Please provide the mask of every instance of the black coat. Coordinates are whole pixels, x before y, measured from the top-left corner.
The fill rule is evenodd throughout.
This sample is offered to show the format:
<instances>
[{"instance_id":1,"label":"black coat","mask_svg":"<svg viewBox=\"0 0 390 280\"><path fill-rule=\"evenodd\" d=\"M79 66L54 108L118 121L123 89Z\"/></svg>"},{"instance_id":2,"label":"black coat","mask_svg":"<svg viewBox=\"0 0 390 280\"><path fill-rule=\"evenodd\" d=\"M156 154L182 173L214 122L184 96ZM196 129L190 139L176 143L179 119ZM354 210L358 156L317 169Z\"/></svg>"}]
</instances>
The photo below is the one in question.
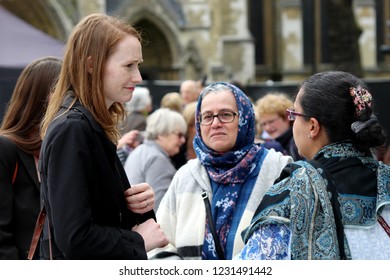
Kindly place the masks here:
<instances>
[{"instance_id":1,"label":"black coat","mask_svg":"<svg viewBox=\"0 0 390 280\"><path fill-rule=\"evenodd\" d=\"M28 252L31 241L36 220L38 216L40 207L40 199L39 184L34 157L26 153L18 147L10 140L4 137L0 137L0 259L27 259ZM12 181L15 172L16 164L18 167L13 185Z\"/></svg>"},{"instance_id":2,"label":"black coat","mask_svg":"<svg viewBox=\"0 0 390 280\"><path fill-rule=\"evenodd\" d=\"M65 101L58 117L50 125L42 145L40 158L41 190L41 196L46 207L51 227L51 235L54 239L54 257L63 257L67 259L147 259L143 238L138 233L131 231L133 226L155 216L153 210L143 215L136 214L127 209L124 192L130 186L123 168L116 154L116 146L106 137L104 132L88 111L77 102L70 110L66 111L72 100L72 96ZM49 233L45 227L41 249L44 258L48 258L47 242Z\"/></svg>"}]
</instances>

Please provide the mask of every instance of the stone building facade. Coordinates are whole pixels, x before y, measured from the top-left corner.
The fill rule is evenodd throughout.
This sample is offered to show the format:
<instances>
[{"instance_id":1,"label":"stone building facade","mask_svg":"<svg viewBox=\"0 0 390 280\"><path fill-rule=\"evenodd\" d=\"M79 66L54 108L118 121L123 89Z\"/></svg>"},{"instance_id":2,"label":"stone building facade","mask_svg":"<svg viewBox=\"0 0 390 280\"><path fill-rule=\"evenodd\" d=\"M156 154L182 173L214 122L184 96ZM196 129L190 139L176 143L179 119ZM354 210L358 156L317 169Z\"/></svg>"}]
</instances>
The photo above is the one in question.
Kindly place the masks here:
<instances>
[{"instance_id":1,"label":"stone building facade","mask_svg":"<svg viewBox=\"0 0 390 280\"><path fill-rule=\"evenodd\" d=\"M185 79L200 79L206 76L208 81L225 80L236 80L248 85L269 81L298 81L316 71L331 69L326 42L322 34L326 28L326 19L331 20L331 15L326 14L322 5L324 0L29 0L0 0L1 5L52 36L65 41L74 25L83 17L94 12L113 14L121 17L141 30L145 39L144 50L144 62L141 69L144 78L150 80L164 80L179 81ZM390 45L390 26L386 25L390 18L390 0L354 0L354 12L356 20L362 31L359 41L362 67L366 78L375 77L390 78L390 56L380 51L382 45Z\"/></svg>"}]
</instances>

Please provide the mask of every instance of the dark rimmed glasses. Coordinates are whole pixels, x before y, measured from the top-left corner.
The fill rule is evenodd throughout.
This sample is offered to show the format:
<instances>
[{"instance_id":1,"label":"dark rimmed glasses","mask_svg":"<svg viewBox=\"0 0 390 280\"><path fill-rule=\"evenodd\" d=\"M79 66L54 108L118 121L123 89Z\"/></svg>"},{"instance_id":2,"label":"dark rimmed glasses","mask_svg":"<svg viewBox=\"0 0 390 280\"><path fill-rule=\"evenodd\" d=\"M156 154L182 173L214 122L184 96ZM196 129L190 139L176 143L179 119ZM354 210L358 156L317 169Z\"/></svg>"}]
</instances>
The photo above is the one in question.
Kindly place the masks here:
<instances>
[{"instance_id":1,"label":"dark rimmed glasses","mask_svg":"<svg viewBox=\"0 0 390 280\"><path fill-rule=\"evenodd\" d=\"M307 115L300 113L294 111L294 109L286 109L286 115L287 119L291 121L295 121L297 116L308 117Z\"/></svg>"},{"instance_id":2,"label":"dark rimmed glasses","mask_svg":"<svg viewBox=\"0 0 390 280\"><path fill-rule=\"evenodd\" d=\"M214 114L210 112L207 112L199 115L199 123L204 126L207 125L211 125L213 122L215 117L217 117L220 122L223 123L228 123L233 122L238 113L230 110L223 110L218 113L219 114Z\"/></svg>"}]
</instances>

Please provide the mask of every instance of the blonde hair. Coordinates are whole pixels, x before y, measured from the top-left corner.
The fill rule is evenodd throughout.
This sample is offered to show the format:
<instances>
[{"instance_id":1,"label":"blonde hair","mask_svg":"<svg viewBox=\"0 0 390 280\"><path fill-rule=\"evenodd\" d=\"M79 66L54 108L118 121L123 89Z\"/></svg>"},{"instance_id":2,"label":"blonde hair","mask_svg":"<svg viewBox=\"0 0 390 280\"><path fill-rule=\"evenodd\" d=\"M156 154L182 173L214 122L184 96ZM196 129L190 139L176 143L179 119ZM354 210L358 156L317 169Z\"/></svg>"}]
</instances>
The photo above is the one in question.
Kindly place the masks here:
<instances>
[{"instance_id":1,"label":"blonde hair","mask_svg":"<svg viewBox=\"0 0 390 280\"><path fill-rule=\"evenodd\" d=\"M293 102L289 96L287 94L279 92L270 92L265 95L256 101L256 107L255 105L256 114L258 118L261 118L261 115L268 114L276 114L283 118L286 118L286 109L294 107L293 106Z\"/></svg>"},{"instance_id":2,"label":"blonde hair","mask_svg":"<svg viewBox=\"0 0 390 280\"><path fill-rule=\"evenodd\" d=\"M43 138L49 125L56 116L68 91L74 91L75 100L68 109L78 100L92 115L101 126L110 140L116 143L120 136L117 127L117 123L125 118L126 112L122 103L114 103L107 111L103 89L103 72L107 59L114 51L116 46L125 36L130 35L136 37L141 43L141 36L139 32L129 25L116 17L100 14L91 14L80 21L75 27L67 42L63 63L59 79L54 92L51 97L41 128L41 135ZM91 73L87 70L90 68L94 69Z\"/></svg>"},{"instance_id":3,"label":"blonde hair","mask_svg":"<svg viewBox=\"0 0 390 280\"><path fill-rule=\"evenodd\" d=\"M180 93L176 92L169 92L164 95L161 100L160 105L161 108L168 108L175 111L180 112L182 111L183 105L183 101L181 96Z\"/></svg>"},{"instance_id":4,"label":"blonde hair","mask_svg":"<svg viewBox=\"0 0 390 280\"><path fill-rule=\"evenodd\" d=\"M189 127L195 126L195 116L197 105L197 101L193 101L195 102L188 103L184 108L182 112L183 116L186 121L188 127Z\"/></svg>"}]
</instances>

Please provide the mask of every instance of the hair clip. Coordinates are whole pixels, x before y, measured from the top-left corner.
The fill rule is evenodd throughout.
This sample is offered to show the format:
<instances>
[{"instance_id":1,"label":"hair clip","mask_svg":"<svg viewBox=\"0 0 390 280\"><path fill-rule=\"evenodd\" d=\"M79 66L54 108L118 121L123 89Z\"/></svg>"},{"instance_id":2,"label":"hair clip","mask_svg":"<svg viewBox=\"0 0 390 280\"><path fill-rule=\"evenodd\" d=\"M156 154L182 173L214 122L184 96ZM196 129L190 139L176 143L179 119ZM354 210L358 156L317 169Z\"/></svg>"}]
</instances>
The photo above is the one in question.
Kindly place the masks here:
<instances>
[{"instance_id":1,"label":"hair clip","mask_svg":"<svg viewBox=\"0 0 390 280\"><path fill-rule=\"evenodd\" d=\"M353 102L355 106L355 114L357 117L361 116L364 111L365 109L366 111L366 107L371 108L372 97L370 93L365 89L360 86L356 87L350 87L349 92L352 98L353 98Z\"/></svg>"}]
</instances>

